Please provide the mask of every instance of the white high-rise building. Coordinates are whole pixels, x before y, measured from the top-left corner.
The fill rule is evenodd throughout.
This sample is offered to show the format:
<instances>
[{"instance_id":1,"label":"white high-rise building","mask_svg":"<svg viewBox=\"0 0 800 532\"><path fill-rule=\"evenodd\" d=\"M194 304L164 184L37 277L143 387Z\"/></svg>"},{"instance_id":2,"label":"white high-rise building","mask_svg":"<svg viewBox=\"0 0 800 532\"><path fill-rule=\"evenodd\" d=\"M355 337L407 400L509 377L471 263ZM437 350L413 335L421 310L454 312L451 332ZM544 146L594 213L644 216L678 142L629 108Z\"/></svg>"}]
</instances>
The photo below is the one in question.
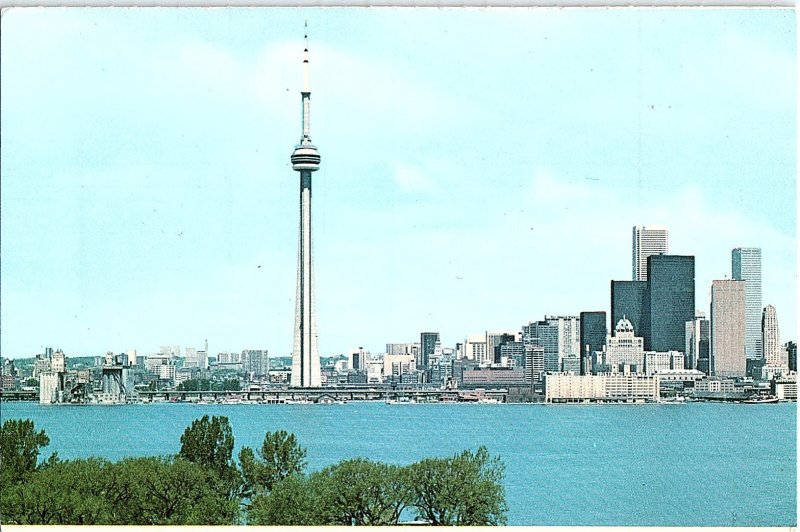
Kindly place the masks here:
<instances>
[{"instance_id":1,"label":"white high-rise building","mask_svg":"<svg viewBox=\"0 0 800 532\"><path fill-rule=\"evenodd\" d=\"M746 373L745 324L746 317L745 308L745 282L733 280L713 280L711 291L711 313L710 363L711 375L729 377L737 376L744 377Z\"/></svg>"},{"instance_id":2,"label":"white high-rise building","mask_svg":"<svg viewBox=\"0 0 800 532\"><path fill-rule=\"evenodd\" d=\"M634 226L632 232L632 279L638 281L647 281L647 258L651 255L668 253L668 231L666 227L658 225L647 225L645 226Z\"/></svg>"},{"instance_id":3,"label":"white high-rise building","mask_svg":"<svg viewBox=\"0 0 800 532\"><path fill-rule=\"evenodd\" d=\"M488 362L487 346L485 334L481 335L469 335L465 341L465 358L472 360L479 364L484 364Z\"/></svg>"},{"instance_id":4,"label":"white high-rise building","mask_svg":"<svg viewBox=\"0 0 800 532\"><path fill-rule=\"evenodd\" d=\"M788 352L785 346L782 346L780 342L779 331L776 309L771 305L767 305L763 311L761 330L762 334L764 360L765 366L780 367L785 367L788 371Z\"/></svg>"},{"instance_id":5,"label":"white high-rise building","mask_svg":"<svg viewBox=\"0 0 800 532\"><path fill-rule=\"evenodd\" d=\"M734 248L732 252L732 280L745 281L745 335L746 355L748 359L760 359L763 355L761 332L762 297L761 282L761 248Z\"/></svg>"},{"instance_id":6,"label":"white high-rise building","mask_svg":"<svg viewBox=\"0 0 800 532\"><path fill-rule=\"evenodd\" d=\"M301 92L302 112L302 135L291 156L292 168L300 173L300 208L295 322L291 380L291 387L319 387L321 383L321 371L318 347L314 285L311 210L312 173L318 170L321 159L316 147L312 143L310 137L310 102L308 45L306 36L306 47L304 53L304 87Z\"/></svg>"}]
</instances>

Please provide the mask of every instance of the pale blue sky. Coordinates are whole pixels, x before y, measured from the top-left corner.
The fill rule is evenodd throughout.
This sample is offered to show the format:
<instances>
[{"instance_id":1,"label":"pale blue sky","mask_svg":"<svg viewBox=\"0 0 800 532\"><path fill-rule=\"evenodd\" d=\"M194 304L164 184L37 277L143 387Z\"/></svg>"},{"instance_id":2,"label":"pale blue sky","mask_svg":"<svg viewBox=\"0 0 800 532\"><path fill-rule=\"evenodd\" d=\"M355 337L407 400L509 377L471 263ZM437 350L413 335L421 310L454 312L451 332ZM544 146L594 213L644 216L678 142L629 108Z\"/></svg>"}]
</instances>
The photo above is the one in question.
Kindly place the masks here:
<instances>
[{"instance_id":1,"label":"pale blue sky","mask_svg":"<svg viewBox=\"0 0 800 532\"><path fill-rule=\"evenodd\" d=\"M2 204L2 330L0 350L4 356L31 356L49 344L75 356L133 349L149 354L162 345L200 346L207 337L212 353L259 347L281 356L292 352L299 180L288 161L299 135L302 35L304 19L310 28L313 139L322 154L321 170L314 175L315 268L321 355L334 355L359 346L381 353L386 342L418 341L420 330L440 331L445 346L489 329L514 328L545 315L609 309L609 280L631 278L631 226L662 223L670 228L670 252L696 255L697 308L708 313L710 280L730 276L730 249L741 245L763 248L763 302L777 307L783 341L795 338L796 226L796 22L793 10L495 9L9 9L2 16Z\"/></svg>"}]
</instances>

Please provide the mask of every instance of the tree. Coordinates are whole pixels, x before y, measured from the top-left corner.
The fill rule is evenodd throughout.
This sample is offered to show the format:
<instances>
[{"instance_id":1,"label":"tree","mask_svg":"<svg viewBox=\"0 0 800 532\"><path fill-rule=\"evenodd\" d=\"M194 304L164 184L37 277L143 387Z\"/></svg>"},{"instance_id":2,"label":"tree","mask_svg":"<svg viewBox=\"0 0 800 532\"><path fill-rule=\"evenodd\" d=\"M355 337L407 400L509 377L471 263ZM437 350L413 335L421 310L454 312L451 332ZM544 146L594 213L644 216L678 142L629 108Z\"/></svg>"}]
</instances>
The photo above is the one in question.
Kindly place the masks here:
<instances>
[{"instance_id":1,"label":"tree","mask_svg":"<svg viewBox=\"0 0 800 532\"><path fill-rule=\"evenodd\" d=\"M180 383L177 388L178 391L202 391L211 390L211 381L206 379L189 379Z\"/></svg>"},{"instance_id":2,"label":"tree","mask_svg":"<svg viewBox=\"0 0 800 532\"><path fill-rule=\"evenodd\" d=\"M111 523L113 507L105 497L107 483L112 478L109 474L110 463L104 460L94 459L52 462L29 476L24 483L4 489L0 497L3 522L9 524L49 525L54 524L89 525Z\"/></svg>"},{"instance_id":3,"label":"tree","mask_svg":"<svg viewBox=\"0 0 800 532\"><path fill-rule=\"evenodd\" d=\"M2 465L3 481L15 483L21 481L36 470L39 453L39 448L49 445L50 441L44 430L36 432L33 421L29 419L23 420L15 420L11 419L4 422L0 428L0 464Z\"/></svg>"},{"instance_id":4,"label":"tree","mask_svg":"<svg viewBox=\"0 0 800 532\"><path fill-rule=\"evenodd\" d=\"M223 383L223 391L241 391L241 385L238 379L226 379Z\"/></svg>"},{"instance_id":5,"label":"tree","mask_svg":"<svg viewBox=\"0 0 800 532\"><path fill-rule=\"evenodd\" d=\"M243 447L239 454L239 463L241 468L243 480L243 496L250 497L257 494L271 491L277 483L293 474L301 474L305 467L306 449L300 446L294 434L282 430L274 432L266 432L262 445L258 452L258 460L250 447Z\"/></svg>"},{"instance_id":6,"label":"tree","mask_svg":"<svg viewBox=\"0 0 800 532\"><path fill-rule=\"evenodd\" d=\"M357 525L397 525L404 509L412 502L413 492L408 485L405 468L360 458L343 461L314 474L319 480L316 484L319 490L320 503L326 524L344 525L348 526Z\"/></svg>"},{"instance_id":7,"label":"tree","mask_svg":"<svg viewBox=\"0 0 800 532\"><path fill-rule=\"evenodd\" d=\"M227 479L221 478L212 468L180 458L158 457L128 458L114 465L115 485L109 487L108 498L122 502L114 508L120 513L114 519L114 524L155 525L214 525L237 524L239 500L229 497Z\"/></svg>"},{"instance_id":8,"label":"tree","mask_svg":"<svg viewBox=\"0 0 800 532\"><path fill-rule=\"evenodd\" d=\"M238 500L228 498L223 481L210 469L185 460L168 457L150 457L146 458L129 458L117 463L111 463L100 459L74 460L55 463L36 472L23 484L17 485L1 494L3 522L11 524L106 525L217 525L236 524L238 520Z\"/></svg>"},{"instance_id":9,"label":"tree","mask_svg":"<svg viewBox=\"0 0 800 532\"><path fill-rule=\"evenodd\" d=\"M491 458L486 448L482 445L476 453L465 451L450 458L428 458L409 466L409 482L414 494L412 506L416 509L418 516L433 525L444 526L462 526L505 525L507 508L502 480L504 476L504 466L499 457Z\"/></svg>"},{"instance_id":10,"label":"tree","mask_svg":"<svg viewBox=\"0 0 800 532\"><path fill-rule=\"evenodd\" d=\"M296 473L286 478L274 485L271 493L262 493L255 496L250 505L248 512L248 525L254 525L285 526L289 525L300 526L317 526L327 524L321 515L321 505L318 500L317 495L319 491L314 484L314 481Z\"/></svg>"},{"instance_id":11,"label":"tree","mask_svg":"<svg viewBox=\"0 0 800 532\"><path fill-rule=\"evenodd\" d=\"M180 439L181 447L178 456L188 461L200 464L213 470L223 479L227 476L232 465L231 461L234 444L234 439L228 418L223 416L214 416L210 418L206 415L193 421L190 427L186 428Z\"/></svg>"}]
</instances>

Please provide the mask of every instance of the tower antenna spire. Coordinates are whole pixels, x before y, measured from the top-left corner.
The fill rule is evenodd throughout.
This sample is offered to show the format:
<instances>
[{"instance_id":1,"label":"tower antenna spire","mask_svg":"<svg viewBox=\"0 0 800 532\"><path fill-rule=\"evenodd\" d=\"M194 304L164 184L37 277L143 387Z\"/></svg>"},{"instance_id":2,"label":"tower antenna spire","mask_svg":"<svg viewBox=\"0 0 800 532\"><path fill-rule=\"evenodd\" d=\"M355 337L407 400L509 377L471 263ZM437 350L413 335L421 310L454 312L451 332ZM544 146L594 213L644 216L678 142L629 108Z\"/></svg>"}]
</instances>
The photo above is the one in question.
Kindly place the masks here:
<instances>
[{"instance_id":1,"label":"tower antenna spire","mask_svg":"<svg viewBox=\"0 0 800 532\"><path fill-rule=\"evenodd\" d=\"M304 79L303 92L310 93L309 82L309 69L308 46L308 25L306 19L304 26L304 38L305 42L304 55L303 65L304 73Z\"/></svg>"}]
</instances>

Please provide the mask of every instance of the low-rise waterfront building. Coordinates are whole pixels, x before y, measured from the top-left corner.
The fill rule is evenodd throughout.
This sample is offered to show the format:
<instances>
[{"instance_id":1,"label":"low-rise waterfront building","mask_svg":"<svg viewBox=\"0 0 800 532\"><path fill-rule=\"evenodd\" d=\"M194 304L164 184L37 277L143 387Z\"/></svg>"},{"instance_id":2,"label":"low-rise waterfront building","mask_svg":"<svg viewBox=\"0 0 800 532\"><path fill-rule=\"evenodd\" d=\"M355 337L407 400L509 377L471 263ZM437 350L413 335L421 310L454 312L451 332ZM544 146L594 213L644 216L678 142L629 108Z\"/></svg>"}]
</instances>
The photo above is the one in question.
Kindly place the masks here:
<instances>
[{"instance_id":1,"label":"low-rise waterfront building","mask_svg":"<svg viewBox=\"0 0 800 532\"><path fill-rule=\"evenodd\" d=\"M560 374L546 374L544 378L545 402L591 402L602 401L625 402L657 401L659 397L659 381L657 376L647 376L639 374L618 374L584 375Z\"/></svg>"},{"instance_id":2,"label":"low-rise waterfront building","mask_svg":"<svg viewBox=\"0 0 800 532\"><path fill-rule=\"evenodd\" d=\"M796 374L775 379L771 383L771 394L781 400L797 400L797 387Z\"/></svg>"},{"instance_id":3,"label":"low-rise waterfront building","mask_svg":"<svg viewBox=\"0 0 800 532\"><path fill-rule=\"evenodd\" d=\"M695 383L695 391L698 392L727 393L734 393L736 390L735 381L731 379L711 377L700 380Z\"/></svg>"}]
</instances>

